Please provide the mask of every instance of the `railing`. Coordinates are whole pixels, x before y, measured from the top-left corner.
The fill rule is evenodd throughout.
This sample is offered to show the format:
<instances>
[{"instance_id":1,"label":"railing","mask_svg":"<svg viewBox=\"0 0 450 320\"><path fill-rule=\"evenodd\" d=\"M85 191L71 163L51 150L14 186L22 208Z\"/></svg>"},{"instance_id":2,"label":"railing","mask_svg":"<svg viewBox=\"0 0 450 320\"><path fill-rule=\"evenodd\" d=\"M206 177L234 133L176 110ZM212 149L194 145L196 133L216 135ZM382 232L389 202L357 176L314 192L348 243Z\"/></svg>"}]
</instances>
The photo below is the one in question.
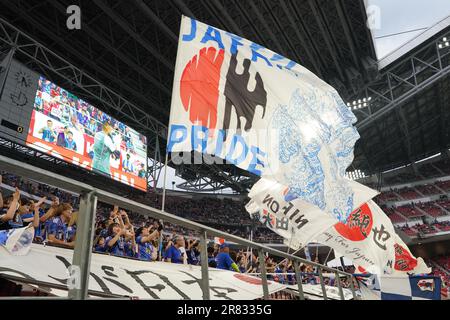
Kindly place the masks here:
<instances>
[{"instance_id":1,"label":"railing","mask_svg":"<svg viewBox=\"0 0 450 320\"><path fill-rule=\"evenodd\" d=\"M208 236L224 238L240 246L251 248L258 252L264 299L269 299L269 294L265 261L265 253L275 256L289 259L293 261L300 299L304 300L302 285L302 275L300 271L300 263L316 267L319 275L323 296L326 301L326 291L322 272L326 271L335 274L341 299L345 300L339 276L349 278L353 296L356 300L356 294L352 274L328 267L248 240L227 233L174 215L100 189L95 188L89 185L30 165L4 156L0 156L0 168L11 173L33 179L56 187L65 189L80 194L80 205L77 226L77 239L74 251L72 264L80 269L80 287L68 290L70 299L87 299L89 278L90 263L94 233L94 225L96 205L97 201L118 205L119 207L174 224L199 232L201 244L201 261L202 279L201 284L204 300L210 300L207 249Z\"/></svg>"}]
</instances>

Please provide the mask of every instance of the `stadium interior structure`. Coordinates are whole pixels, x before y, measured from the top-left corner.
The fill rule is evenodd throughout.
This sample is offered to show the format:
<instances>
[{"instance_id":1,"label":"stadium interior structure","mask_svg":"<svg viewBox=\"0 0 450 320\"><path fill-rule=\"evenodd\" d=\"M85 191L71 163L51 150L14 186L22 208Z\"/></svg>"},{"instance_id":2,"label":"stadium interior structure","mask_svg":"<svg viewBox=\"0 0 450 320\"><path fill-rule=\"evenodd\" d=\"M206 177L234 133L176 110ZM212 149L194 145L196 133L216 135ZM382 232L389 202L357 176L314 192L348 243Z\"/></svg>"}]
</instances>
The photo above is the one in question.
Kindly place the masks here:
<instances>
[{"instance_id":1,"label":"stadium interior structure","mask_svg":"<svg viewBox=\"0 0 450 320\"><path fill-rule=\"evenodd\" d=\"M156 186L163 179L172 84L181 14L239 35L273 50L303 65L335 88L359 120L356 125L361 137L355 147L355 158L348 172L349 177L379 191L376 201L391 219L398 233L414 254L423 257L436 274L450 282L450 47L443 45L450 36L450 16L379 61L375 52L373 36L367 26L366 2L362 0L260 1L187 0L75 1L82 9L82 29L74 31L66 28L67 8L74 1L16 1L0 0L0 61L12 59L98 108L146 137L149 164L146 173L148 191L136 190L102 175L87 171L10 138L6 127L0 125L0 155L33 168L39 168L115 195L122 200L114 202L114 197L101 195L96 212L96 224L105 219L116 204L125 209L136 228L157 218L166 220L164 231L167 241L177 233L193 239L205 239L199 224L208 226L208 236L228 238L237 243L239 237L263 244L272 256L268 273L255 267L253 273L263 273L266 280L284 256L275 258L279 252L289 252L281 238L250 217L244 208L248 191L258 178L232 165L173 165L169 156L169 164L184 182L176 186L184 191L166 190L165 211L192 222L195 226L161 213L162 190ZM3 197L7 197L16 187L36 200L42 196L64 198L80 211L79 185L55 181L35 170L1 167ZM335 257L328 247L312 243L309 250L316 262L324 264ZM18 291L17 283L23 284L21 294L46 295L44 290L28 287L17 279L0 282L9 283L8 289L0 290L1 295ZM352 272L351 267L341 266L338 272ZM284 269L291 272L298 267L295 263ZM346 282L344 288L353 288L353 280ZM320 275L320 284L331 283ZM224 189L233 190L231 194L219 193ZM296 254L303 259L306 253L302 250ZM249 242L242 245L250 249L253 244ZM264 298L270 295L265 289Z\"/></svg>"}]
</instances>

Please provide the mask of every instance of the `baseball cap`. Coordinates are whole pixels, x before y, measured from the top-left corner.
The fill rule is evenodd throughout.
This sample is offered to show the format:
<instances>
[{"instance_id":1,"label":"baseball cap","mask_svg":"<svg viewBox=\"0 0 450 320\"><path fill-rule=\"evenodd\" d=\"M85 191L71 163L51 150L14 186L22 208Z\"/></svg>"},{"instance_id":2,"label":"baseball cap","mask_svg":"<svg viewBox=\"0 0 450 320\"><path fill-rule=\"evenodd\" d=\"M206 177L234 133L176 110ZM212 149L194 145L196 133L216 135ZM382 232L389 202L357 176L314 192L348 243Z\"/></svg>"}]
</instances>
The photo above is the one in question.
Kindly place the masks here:
<instances>
[{"instance_id":1,"label":"baseball cap","mask_svg":"<svg viewBox=\"0 0 450 320\"><path fill-rule=\"evenodd\" d=\"M229 244L225 242L224 243L220 245L220 249L225 249L223 248L229 247Z\"/></svg>"}]
</instances>

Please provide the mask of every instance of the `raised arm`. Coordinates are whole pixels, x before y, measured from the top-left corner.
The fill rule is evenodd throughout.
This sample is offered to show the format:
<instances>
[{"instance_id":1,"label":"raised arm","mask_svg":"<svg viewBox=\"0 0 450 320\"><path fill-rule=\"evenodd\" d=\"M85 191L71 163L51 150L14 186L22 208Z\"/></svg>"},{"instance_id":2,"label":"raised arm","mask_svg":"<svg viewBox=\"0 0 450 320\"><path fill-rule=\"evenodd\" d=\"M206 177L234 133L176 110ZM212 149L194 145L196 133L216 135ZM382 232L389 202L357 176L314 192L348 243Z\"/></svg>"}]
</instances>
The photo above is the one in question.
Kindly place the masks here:
<instances>
[{"instance_id":1,"label":"raised arm","mask_svg":"<svg viewBox=\"0 0 450 320\"><path fill-rule=\"evenodd\" d=\"M120 210L120 216L123 217L124 217L125 221L124 225L131 229L133 228L128 216L125 210ZM123 221L123 218L122 219Z\"/></svg>"},{"instance_id":2,"label":"raised arm","mask_svg":"<svg viewBox=\"0 0 450 320\"><path fill-rule=\"evenodd\" d=\"M119 239L125 232L124 228L123 230L122 228L121 231L115 235L112 239L109 240L107 244L109 248L110 247L113 247L115 244Z\"/></svg>"},{"instance_id":3,"label":"raised arm","mask_svg":"<svg viewBox=\"0 0 450 320\"><path fill-rule=\"evenodd\" d=\"M47 197L43 197L35 204L34 213L33 226L34 228L38 228L39 226L39 209L41 205L45 202L46 198Z\"/></svg>"},{"instance_id":4,"label":"raised arm","mask_svg":"<svg viewBox=\"0 0 450 320\"><path fill-rule=\"evenodd\" d=\"M152 241L156 239L158 239L160 234L158 230L156 230L147 236L142 236L141 239L141 243L144 243Z\"/></svg>"},{"instance_id":5,"label":"raised arm","mask_svg":"<svg viewBox=\"0 0 450 320\"><path fill-rule=\"evenodd\" d=\"M20 190L16 187L15 191L13 195L13 199L7 212L5 215L1 216L2 221L8 221L12 220L17 209L18 202L20 197Z\"/></svg>"}]
</instances>

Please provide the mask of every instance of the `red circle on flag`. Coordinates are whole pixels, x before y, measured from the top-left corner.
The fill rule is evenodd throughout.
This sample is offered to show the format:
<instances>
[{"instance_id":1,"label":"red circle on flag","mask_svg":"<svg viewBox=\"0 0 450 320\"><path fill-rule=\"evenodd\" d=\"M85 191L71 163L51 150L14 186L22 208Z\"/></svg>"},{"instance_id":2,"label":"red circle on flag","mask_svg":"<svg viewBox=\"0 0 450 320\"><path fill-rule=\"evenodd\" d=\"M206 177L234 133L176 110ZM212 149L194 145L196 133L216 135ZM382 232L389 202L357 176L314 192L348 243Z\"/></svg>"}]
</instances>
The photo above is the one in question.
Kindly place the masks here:
<instances>
[{"instance_id":1,"label":"red circle on flag","mask_svg":"<svg viewBox=\"0 0 450 320\"><path fill-rule=\"evenodd\" d=\"M249 276L243 274L235 273L234 276L236 278L250 284L258 285L262 285L262 281L261 279ZM269 280L268 282L269 286L271 283Z\"/></svg>"},{"instance_id":2,"label":"red circle on flag","mask_svg":"<svg viewBox=\"0 0 450 320\"><path fill-rule=\"evenodd\" d=\"M410 271L414 269L417 265L417 259L413 258L409 251L407 250L402 246L397 243L396 242L394 246L395 250L395 261L394 268L395 270L404 271Z\"/></svg>"},{"instance_id":3,"label":"red circle on flag","mask_svg":"<svg viewBox=\"0 0 450 320\"><path fill-rule=\"evenodd\" d=\"M373 221L372 215L371 211L367 203L361 206L353 211L349 216L346 223L339 222L334 226L337 232L345 238L352 241L361 241L366 239L369 235L372 229Z\"/></svg>"},{"instance_id":4,"label":"red circle on flag","mask_svg":"<svg viewBox=\"0 0 450 320\"><path fill-rule=\"evenodd\" d=\"M224 50L218 50L213 47L205 47L200 50L198 54L193 57L186 65L181 76L180 83L180 96L184 109L189 112L189 118L191 123L200 125L211 129L215 129L217 125L217 107L219 96L219 88L221 69L224 58Z\"/></svg>"}]
</instances>

